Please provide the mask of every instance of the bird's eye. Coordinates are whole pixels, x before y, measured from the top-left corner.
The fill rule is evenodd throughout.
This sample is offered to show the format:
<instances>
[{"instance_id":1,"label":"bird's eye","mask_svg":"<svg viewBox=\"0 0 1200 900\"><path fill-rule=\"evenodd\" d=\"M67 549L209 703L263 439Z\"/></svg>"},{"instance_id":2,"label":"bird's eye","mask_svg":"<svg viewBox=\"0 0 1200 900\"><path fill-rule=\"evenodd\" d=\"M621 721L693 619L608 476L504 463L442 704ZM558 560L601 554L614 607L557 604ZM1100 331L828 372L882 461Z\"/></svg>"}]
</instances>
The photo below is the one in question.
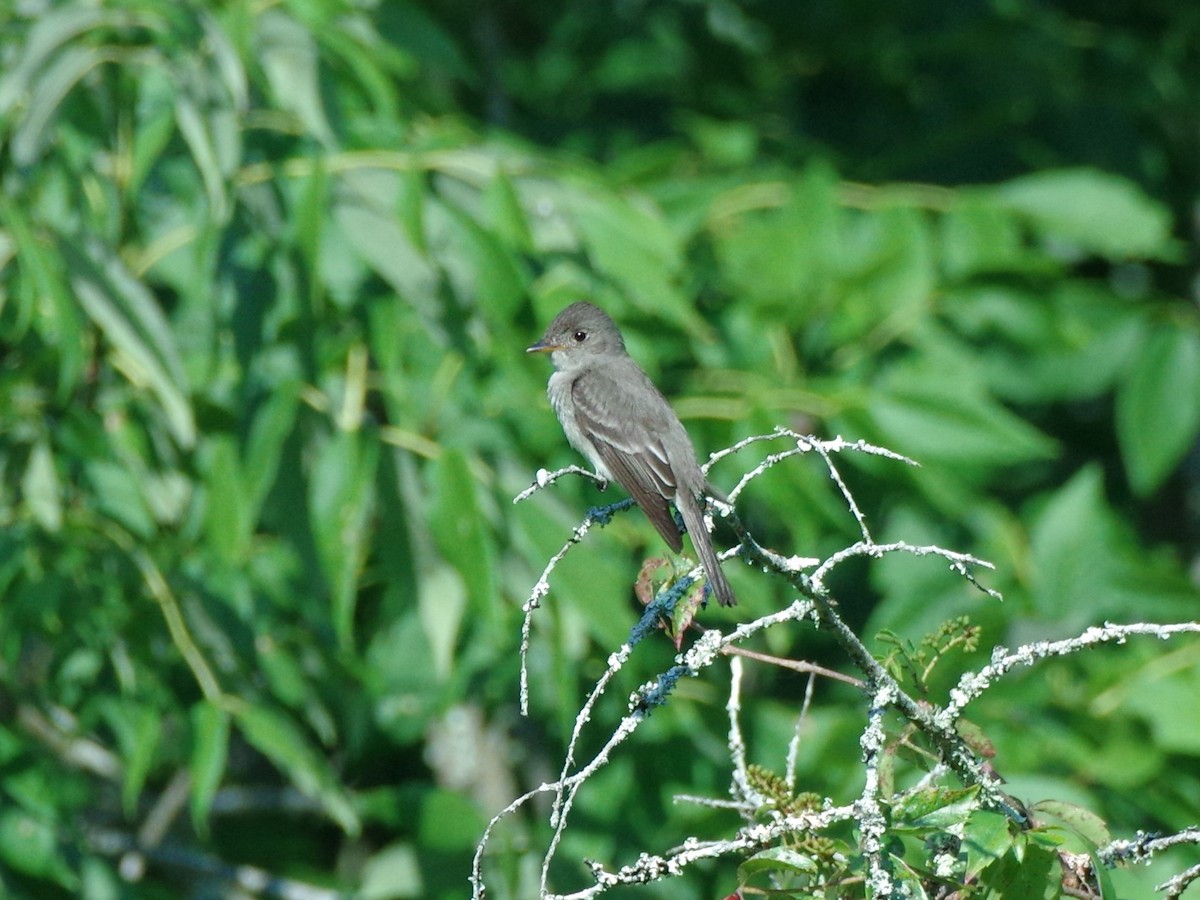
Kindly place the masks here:
<instances>
[{"instance_id":1,"label":"bird's eye","mask_svg":"<svg viewBox=\"0 0 1200 900\"><path fill-rule=\"evenodd\" d=\"M578 343L582 343L586 339L588 335L586 331L579 330L581 331L576 331L573 335L573 340Z\"/></svg>"}]
</instances>

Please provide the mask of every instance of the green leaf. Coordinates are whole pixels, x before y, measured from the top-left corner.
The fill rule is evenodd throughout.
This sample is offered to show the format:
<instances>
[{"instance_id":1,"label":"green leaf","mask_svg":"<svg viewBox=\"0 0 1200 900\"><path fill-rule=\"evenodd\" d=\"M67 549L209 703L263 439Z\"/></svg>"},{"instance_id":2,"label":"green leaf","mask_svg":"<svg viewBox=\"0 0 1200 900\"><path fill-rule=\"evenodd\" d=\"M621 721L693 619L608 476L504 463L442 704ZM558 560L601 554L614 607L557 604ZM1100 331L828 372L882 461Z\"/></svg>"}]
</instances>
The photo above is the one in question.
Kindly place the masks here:
<instances>
[{"instance_id":1,"label":"green leaf","mask_svg":"<svg viewBox=\"0 0 1200 900\"><path fill-rule=\"evenodd\" d=\"M196 436L196 428L187 390L183 366L175 340L158 301L143 283L134 278L110 250L93 241L86 250L64 241L59 248L65 261L76 296L86 312L106 336L116 352L115 364L136 387L147 388L156 396L164 414L165 423L181 447L192 447Z\"/></svg>"},{"instance_id":2,"label":"green leaf","mask_svg":"<svg viewBox=\"0 0 1200 900\"><path fill-rule=\"evenodd\" d=\"M510 249L523 252L533 251L533 239L526 214L511 180L501 167L497 169L484 188L483 199L484 213L489 230Z\"/></svg>"},{"instance_id":3,"label":"green leaf","mask_svg":"<svg viewBox=\"0 0 1200 900\"><path fill-rule=\"evenodd\" d=\"M429 256L429 237L426 225L425 207L430 195L430 190L426 181L426 173L421 169L414 166L399 173L398 193L396 208L398 218L413 246L422 256Z\"/></svg>"},{"instance_id":4,"label":"green leaf","mask_svg":"<svg viewBox=\"0 0 1200 900\"><path fill-rule=\"evenodd\" d=\"M839 310L829 321L829 340L839 348L840 355L852 358L860 353L862 344L872 347L887 344L900 334L908 333L925 318L936 289L932 242L925 217L917 210L902 205L852 219L851 226L843 229L843 251L852 260L845 263L837 286Z\"/></svg>"},{"instance_id":5,"label":"green leaf","mask_svg":"<svg viewBox=\"0 0 1200 900\"><path fill-rule=\"evenodd\" d=\"M45 441L38 441L32 449L22 482L22 492L26 503L33 518L41 527L50 532L57 532L62 526L63 516L61 498L61 485L57 475L53 456L49 446Z\"/></svg>"},{"instance_id":6,"label":"green leaf","mask_svg":"<svg viewBox=\"0 0 1200 900\"><path fill-rule=\"evenodd\" d=\"M1142 344L1147 324L1143 309L1114 297L1109 289L1088 282L1060 282L1056 288L1037 290L1010 284L973 284L949 293L940 306L960 331L969 335L971 348L978 348L976 366L983 371L988 384L1003 397L1020 404L1042 405L1097 397L1113 389Z\"/></svg>"},{"instance_id":7,"label":"green leaf","mask_svg":"<svg viewBox=\"0 0 1200 900\"><path fill-rule=\"evenodd\" d=\"M206 490L205 521L208 545L221 558L230 564L246 558L250 551L250 537L253 523L247 508L247 492L243 483L242 468L235 439L226 435L212 435L206 443L202 456Z\"/></svg>"},{"instance_id":8,"label":"green leaf","mask_svg":"<svg viewBox=\"0 0 1200 900\"><path fill-rule=\"evenodd\" d=\"M70 890L76 883L59 852L53 824L12 807L0 811L0 859L9 870L38 878L47 878Z\"/></svg>"},{"instance_id":9,"label":"green leaf","mask_svg":"<svg viewBox=\"0 0 1200 900\"><path fill-rule=\"evenodd\" d=\"M1023 251L1020 231L1016 218L1010 210L984 196L968 195L961 204L949 210L940 220L940 233L942 266L950 278L966 280L977 274L1009 271L1022 268Z\"/></svg>"},{"instance_id":10,"label":"green leaf","mask_svg":"<svg viewBox=\"0 0 1200 900\"><path fill-rule=\"evenodd\" d=\"M467 592L462 578L456 570L440 564L421 576L418 594L418 605L422 626L427 637L434 672L438 678L444 680L450 675L453 667L454 653L467 604Z\"/></svg>"},{"instance_id":11,"label":"green leaf","mask_svg":"<svg viewBox=\"0 0 1200 900\"><path fill-rule=\"evenodd\" d=\"M380 728L391 739L403 745L413 743L425 735L431 719L443 701L434 669L432 653L425 630L414 611L394 617L384 628L371 635L366 655L371 692L374 699L374 714Z\"/></svg>"},{"instance_id":12,"label":"green leaf","mask_svg":"<svg viewBox=\"0 0 1200 900\"><path fill-rule=\"evenodd\" d=\"M28 105L29 96L38 82L45 78L49 66L53 64L52 58L60 49L80 36L103 25L116 25L129 22L125 13L93 7L72 5L44 10L33 20L33 24L20 43L18 60L9 66L0 81L0 120L7 118L16 104L23 102Z\"/></svg>"},{"instance_id":13,"label":"green leaf","mask_svg":"<svg viewBox=\"0 0 1200 900\"><path fill-rule=\"evenodd\" d=\"M1116 900L1119 896L1113 877L1113 869L1106 865L1093 853L1091 857L1091 872L1095 878L1100 888L1099 900Z\"/></svg>"},{"instance_id":14,"label":"green leaf","mask_svg":"<svg viewBox=\"0 0 1200 900\"><path fill-rule=\"evenodd\" d=\"M133 142L131 150L129 179L127 185L127 203L136 204L140 192L156 166L161 163L170 143L177 135L176 111L174 107L175 86L165 71L160 69L146 74L139 86L144 110L140 124L132 136Z\"/></svg>"},{"instance_id":15,"label":"green leaf","mask_svg":"<svg viewBox=\"0 0 1200 900\"><path fill-rule=\"evenodd\" d=\"M995 190L999 200L1025 217L1033 228L1045 236L1075 244L1083 251L1114 258L1145 258L1168 259L1175 255L1171 234L1171 213L1165 205L1142 192L1134 183L1122 177L1091 169L1069 169L1034 173L1013 180Z\"/></svg>"},{"instance_id":16,"label":"green leaf","mask_svg":"<svg viewBox=\"0 0 1200 900\"><path fill-rule=\"evenodd\" d=\"M979 387L968 382L921 376L911 373L910 377L894 377L887 389L873 393L868 411L883 444L914 458L923 464L968 465L990 468L1053 457L1056 443L994 400Z\"/></svg>"},{"instance_id":17,"label":"green leaf","mask_svg":"<svg viewBox=\"0 0 1200 900\"><path fill-rule=\"evenodd\" d=\"M462 793L443 789L435 789L425 794L422 800L417 826L420 846L432 853L450 853L470 851L477 843L479 834L486 823L482 818L475 803Z\"/></svg>"},{"instance_id":18,"label":"green leaf","mask_svg":"<svg viewBox=\"0 0 1200 900\"><path fill-rule=\"evenodd\" d=\"M115 734L120 748L123 767L123 776L121 796L123 808L126 814L132 816L137 808L137 802L155 760L162 732L163 722L160 712L148 705L142 705L114 696L102 698L101 707L106 722Z\"/></svg>"},{"instance_id":19,"label":"green leaf","mask_svg":"<svg viewBox=\"0 0 1200 900\"><path fill-rule=\"evenodd\" d=\"M558 200L572 213L572 219L592 264L599 273L615 282L642 309L687 325L693 330L703 330L706 326L679 289L678 280L682 267L682 249L665 223L649 204L639 204L600 190L580 189L562 191Z\"/></svg>"},{"instance_id":20,"label":"green leaf","mask_svg":"<svg viewBox=\"0 0 1200 900\"><path fill-rule=\"evenodd\" d=\"M328 210L330 181L324 156L313 155L310 159L310 168L300 180L294 198L291 224L311 282L310 291L315 290L320 283L319 273L321 238L326 226L326 215Z\"/></svg>"},{"instance_id":21,"label":"green leaf","mask_svg":"<svg viewBox=\"0 0 1200 900\"><path fill-rule=\"evenodd\" d=\"M91 499L102 512L121 524L133 534L148 540L156 530L154 519L143 493L143 484L129 468L105 460L95 459L84 462L84 470L91 487Z\"/></svg>"},{"instance_id":22,"label":"green leaf","mask_svg":"<svg viewBox=\"0 0 1200 900\"><path fill-rule=\"evenodd\" d=\"M1032 900L1056 898L1060 896L1061 880L1057 868L1057 857L1053 851L1028 838L1024 833L1014 844L1014 853L1005 857L1002 865L995 870L994 878L984 882L984 886L992 888L998 900Z\"/></svg>"},{"instance_id":23,"label":"green leaf","mask_svg":"<svg viewBox=\"0 0 1200 900\"><path fill-rule=\"evenodd\" d=\"M62 50L32 84L32 93L28 99L27 114L18 119L9 145L13 162L20 167L34 165L39 161L54 132L53 127L64 99L87 74L108 60L100 48L80 46L69 46Z\"/></svg>"},{"instance_id":24,"label":"green leaf","mask_svg":"<svg viewBox=\"0 0 1200 900\"><path fill-rule=\"evenodd\" d=\"M893 820L898 830L944 830L961 825L978 805L976 788L962 789L931 788L909 792L896 799L893 809Z\"/></svg>"},{"instance_id":25,"label":"green leaf","mask_svg":"<svg viewBox=\"0 0 1200 900\"><path fill-rule=\"evenodd\" d=\"M421 873L420 856L417 845L409 843L396 843L385 847L370 857L363 866L358 889L355 895L362 900L396 900L400 898L416 898L428 896Z\"/></svg>"},{"instance_id":26,"label":"green leaf","mask_svg":"<svg viewBox=\"0 0 1200 900\"><path fill-rule=\"evenodd\" d=\"M230 205L226 182L227 175L240 155L239 134L230 122L231 110L222 108L219 100L209 94L210 83L201 72L196 72L192 66L184 66L179 73L182 89L174 94L174 112L179 131L188 147L204 185L210 208L211 219L218 223L224 222L230 214Z\"/></svg>"},{"instance_id":27,"label":"green leaf","mask_svg":"<svg viewBox=\"0 0 1200 900\"><path fill-rule=\"evenodd\" d=\"M1146 602L1145 596L1132 587L1142 582L1131 562L1130 535L1119 525L1114 512L1107 504L1101 468L1094 464L1083 469L1064 486L1044 500L1044 506L1030 528L1031 561L1030 600L1037 616L1054 622L1059 633L1069 633L1082 626L1101 621L1108 615L1126 614ZM1122 584L1130 584L1130 591L1120 590Z\"/></svg>"},{"instance_id":28,"label":"green leaf","mask_svg":"<svg viewBox=\"0 0 1200 900\"><path fill-rule=\"evenodd\" d=\"M435 204L430 219L436 226L434 235L439 247L438 259L449 274L459 294L472 300L484 316L497 327L507 326L518 314L520 304L528 294L529 276L515 255L491 234L457 209L441 204Z\"/></svg>"},{"instance_id":29,"label":"green leaf","mask_svg":"<svg viewBox=\"0 0 1200 900\"><path fill-rule=\"evenodd\" d=\"M969 817L962 835L962 847L966 855L966 877L973 877L1008 854L1013 844L1014 839L1010 823L1006 816L986 810L975 810Z\"/></svg>"},{"instance_id":30,"label":"green leaf","mask_svg":"<svg viewBox=\"0 0 1200 900\"><path fill-rule=\"evenodd\" d=\"M1158 489L1194 444L1200 431L1200 335L1189 329L1161 325L1147 337L1117 393L1116 424L1122 456L1132 489L1141 496L1148 496Z\"/></svg>"},{"instance_id":31,"label":"green leaf","mask_svg":"<svg viewBox=\"0 0 1200 900\"><path fill-rule=\"evenodd\" d=\"M751 165L759 148L759 130L752 122L725 120L691 114L683 117L681 126L705 157L718 166L739 167ZM732 3L724 8L739 15L743 14Z\"/></svg>"},{"instance_id":32,"label":"green leaf","mask_svg":"<svg viewBox=\"0 0 1200 900\"><path fill-rule=\"evenodd\" d=\"M1198 708L1197 699L1200 695L1200 670L1194 665L1167 673L1151 664L1138 675L1129 689L1130 698L1125 703L1149 728L1153 738L1153 746L1143 749L1143 758L1157 759L1163 754L1173 753L1189 757L1200 756L1200 730L1195 727L1195 712ZM1131 768L1139 765L1144 761L1139 759ZM1129 790L1137 789L1134 785L1130 785Z\"/></svg>"},{"instance_id":33,"label":"green leaf","mask_svg":"<svg viewBox=\"0 0 1200 900\"><path fill-rule=\"evenodd\" d=\"M436 488L429 523L440 552L460 573L467 587L473 613L487 621L493 621L496 615L492 539L485 529L476 488L476 480L466 456L458 450L447 450L436 462Z\"/></svg>"},{"instance_id":34,"label":"green leaf","mask_svg":"<svg viewBox=\"0 0 1200 900\"><path fill-rule=\"evenodd\" d=\"M437 296L438 274L419 249L410 239L402 223L390 208L397 191L396 178L390 174L356 172L343 178L349 189L336 194L332 212L336 225L362 260L406 301L418 310L428 325L437 322L441 314L441 307Z\"/></svg>"},{"instance_id":35,"label":"green leaf","mask_svg":"<svg viewBox=\"0 0 1200 900\"><path fill-rule=\"evenodd\" d=\"M325 113L321 90L318 54L314 34L281 9L267 9L258 19L258 39L257 56L279 109L292 113L302 125L306 133L327 146L336 142Z\"/></svg>"},{"instance_id":36,"label":"green leaf","mask_svg":"<svg viewBox=\"0 0 1200 900\"><path fill-rule=\"evenodd\" d=\"M271 636L261 636L256 642L256 663L268 682L272 696L282 704L300 710L314 698L314 688L304 673L299 651L292 646L283 646Z\"/></svg>"},{"instance_id":37,"label":"green leaf","mask_svg":"<svg viewBox=\"0 0 1200 900\"><path fill-rule=\"evenodd\" d=\"M193 740L189 770L191 779L190 809L192 825L201 836L208 836L208 818L214 798L225 773L228 751L231 719L229 713L206 701L199 701L191 710Z\"/></svg>"},{"instance_id":38,"label":"green leaf","mask_svg":"<svg viewBox=\"0 0 1200 900\"><path fill-rule=\"evenodd\" d=\"M11 328L11 339L22 335L36 316L39 330L57 348L59 359L58 397L68 398L82 377L87 361L83 331L83 319L63 277L61 261L52 246L35 234L34 223L19 204L0 197L0 216L8 228L8 237L12 240L16 264L21 276L18 282L20 306Z\"/></svg>"},{"instance_id":39,"label":"green leaf","mask_svg":"<svg viewBox=\"0 0 1200 900\"><path fill-rule=\"evenodd\" d=\"M374 509L374 483L380 447L378 441L366 438L362 432L339 430L321 443L310 479L310 500L313 512L314 529L322 565L331 591L333 626L341 647L351 647L354 639L354 612L358 595L357 587L369 544L369 525Z\"/></svg>"},{"instance_id":40,"label":"green leaf","mask_svg":"<svg viewBox=\"0 0 1200 900\"><path fill-rule=\"evenodd\" d=\"M126 814L132 816L137 808L137 802L154 765L160 740L162 736L163 719L159 711L151 707L147 706L138 709L133 718L134 727L132 744L125 749L127 754L122 791L122 800Z\"/></svg>"},{"instance_id":41,"label":"green leaf","mask_svg":"<svg viewBox=\"0 0 1200 900\"><path fill-rule=\"evenodd\" d=\"M347 834L356 835L360 829L358 817L347 795L338 782L327 761L319 754L305 734L288 718L276 711L262 706L239 703L233 709L235 720L248 741L274 763L280 770L302 793L319 801L330 816Z\"/></svg>"},{"instance_id":42,"label":"green leaf","mask_svg":"<svg viewBox=\"0 0 1200 900\"><path fill-rule=\"evenodd\" d=\"M729 293L748 298L751 302L777 311L786 322L801 322L824 299L844 260L841 239L842 219L836 198L837 182L833 172L823 165L811 166L794 184L754 183L740 184L713 199L709 216L713 243Z\"/></svg>"},{"instance_id":43,"label":"green leaf","mask_svg":"<svg viewBox=\"0 0 1200 900\"><path fill-rule=\"evenodd\" d=\"M738 866L738 881L745 884L754 876L760 874L786 873L796 875L816 874L819 870L819 866L809 855L781 847L775 847L757 853Z\"/></svg>"},{"instance_id":44,"label":"green leaf","mask_svg":"<svg viewBox=\"0 0 1200 900\"><path fill-rule=\"evenodd\" d=\"M269 394L254 412L244 450L243 484L246 490L246 512L251 524L257 521L269 492L276 483L284 446L294 428L299 401L299 385L287 381L274 383Z\"/></svg>"},{"instance_id":45,"label":"green leaf","mask_svg":"<svg viewBox=\"0 0 1200 900\"><path fill-rule=\"evenodd\" d=\"M1063 801L1053 800L1043 800L1031 806L1030 811L1041 822L1048 824L1059 824L1084 840L1084 845L1067 845L1071 852L1089 852L1099 847L1107 845L1112 839L1106 824L1097 814L1086 808Z\"/></svg>"}]
</instances>

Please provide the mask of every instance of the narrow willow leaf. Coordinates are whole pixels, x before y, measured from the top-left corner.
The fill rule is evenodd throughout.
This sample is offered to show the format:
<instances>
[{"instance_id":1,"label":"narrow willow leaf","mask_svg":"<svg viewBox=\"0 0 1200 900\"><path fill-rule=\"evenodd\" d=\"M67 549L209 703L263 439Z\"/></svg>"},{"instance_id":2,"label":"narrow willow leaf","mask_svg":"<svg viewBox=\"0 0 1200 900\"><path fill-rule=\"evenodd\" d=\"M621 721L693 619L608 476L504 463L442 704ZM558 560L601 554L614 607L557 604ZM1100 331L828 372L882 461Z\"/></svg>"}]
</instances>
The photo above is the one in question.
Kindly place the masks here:
<instances>
[{"instance_id":1,"label":"narrow willow leaf","mask_svg":"<svg viewBox=\"0 0 1200 900\"><path fill-rule=\"evenodd\" d=\"M422 626L427 637L435 675L441 680L448 679L452 670L455 650L467 604L467 594L462 577L452 567L440 565L421 576L418 603Z\"/></svg>"},{"instance_id":2,"label":"narrow willow leaf","mask_svg":"<svg viewBox=\"0 0 1200 900\"><path fill-rule=\"evenodd\" d=\"M495 615L494 599L495 595L493 553L490 537L483 525L475 479L466 456L458 450L447 450L436 462L436 495L429 521L432 532L444 557L451 562L461 575L467 587L473 612L490 619Z\"/></svg>"},{"instance_id":3,"label":"narrow willow leaf","mask_svg":"<svg viewBox=\"0 0 1200 900\"><path fill-rule=\"evenodd\" d=\"M533 240L527 216L511 180L502 169L498 169L485 187L483 198L488 227L506 246L521 251L531 251L533 247Z\"/></svg>"},{"instance_id":4,"label":"narrow willow leaf","mask_svg":"<svg viewBox=\"0 0 1200 900\"><path fill-rule=\"evenodd\" d=\"M76 296L84 310L105 335L119 355L122 370L135 385L149 388L159 402L168 428L181 445L190 446L195 442L196 428L185 382L182 361L170 326L151 292L130 274L110 252L95 244L87 252L65 241L60 246Z\"/></svg>"},{"instance_id":5,"label":"narrow willow leaf","mask_svg":"<svg viewBox=\"0 0 1200 900\"><path fill-rule=\"evenodd\" d=\"M206 498L205 519L208 547L231 565L247 558L250 552L250 537L252 523L247 505L249 498L245 486L236 443L232 437L225 435L214 435L207 441L203 458L204 477Z\"/></svg>"},{"instance_id":6,"label":"narrow willow leaf","mask_svg":"<svg viewBox=\"0 0 1200 900\"><path fill-rule=\"evenodd\" d=\"M361 259L397 293L401 299L419 311L426 324L436 334L442 330L438 322L443 311L438 292L439 277L435 269L411 241L398 218L363 197L339 196L333 207L333 219Z\"/></svg>"},{"instance_id":7,"label":"narrow willow leaf","mask_svg":"<svg viewBox=\"0 0 1200 900\"><path fill-rule=\"evenodd\" d=\"M18 119L9 145L13 162L18 166L29 166L35 164L52 138L52 128L64 99L89 72L110 59L101 48L85 47L69 47L63 51L35 82L33 93L29 99L27 115Z\"/></svg>"},{"instance_id":8,"label":"narrow willow leaf","mask_svg":"<svg viewBox=\"0 0 1200 900\"><path fill-rule=\"evenodd\" d=\"M22 492L31 515L40 526L50 532L56 532L61 528L63 517L61 491L61 485L56 472L53 456L49 446L45 441L39 441L33 446L22 483Z\"/></svg>"},{"instance_id":9,"label":"narrow willow leaf","mask_svg":"<svg viewBox=\"0 0 1200 900\"><path fill-rule=\"evenodd\" d=\"M205 701L201 701L191 708L191 719L193 739L189 770L191 778L190 811L193 826L199 835L208 835L208 817L218 788L226 770L231 721L229 713Z\"/></svg>"},{"instance_id":10,"label":"narrow willow leaf","mask_svg":"<svg viewBox=\"0 0 1200 900\"><path fill-rule=\"evenodd\" d=\"M106 24L114 23L114 12L97 7L71 5L43 11L38 15L34 24L23 42L19 59L9 67L0 80L0 118L6 117L14 105L31 95L37 82L42 79L53 64L52 57L66 44L88 31Z\"/></svg>"},{"instance_id":11,"label":"narrow willow leaf","mask_svg":"<svg viewBox=\"0 0 1200 900\"><path fill-rule=\"evenodd\" d=\"M314 536L321 553L321 561L331 595L333 626L341 647L351 647L354 641L353 628L359 576L366 558L370 535L369 525L374 509L374 484L379 452L379 442L367 439L359 431L338 431L322 445L312 472L310 501L313 510Z\"/></svg>"},{"instance_id":12,"label":"narrow willow leaf","mask_svg":"<svg viewBox=\"0 0 1200 900\"><path fill-rule=\"evenodd\" d=\"M266 707L239 703L234 710L236 722L248 741L263 754L303 793L319 801L331 818L348 834L355 835L361 830L361 824L349 798L339 784L336 776L329 764L292 720L272 709Z\"/></svg>"},{"instance_id":13,"label":"narrow willow leaf","mask_svg":"<svg viewBox=\"0 0 1200 900\"><path fill-rule=\"evenodd\" d=\"M128 815L133 815L137 808L137 803L156 760L163 729L163 719L159 712L151 707L139 707L134 714L135 730L135 739L130 747L126 748L127 754L122 793L123 805Z\"/></svg>"},{"instance_id":14,"label":"narrow willow leaf","mask_svg":"<svg viewBox=\"0 0 1200 900\"><path fill-rule=\"evenodd\" d=\"M230 211L230 205L217 149L210 123L206 122L201 110L203 105L186 90L176 93L174 108L176 121L203 181L212 217L217 222L224 222ZM208 105L203 103L204 112L209 112Z\"/></svg>"},{"instance_id":15,"label":"narrow willow leaf","mask_svg":"<svg viewBox=\"0 0 1200 900\"><path fill-rule=\"evenodd\" d=\"M20 277L15 293L19 303L8 336L13 341L35 326L43 339L57 349L59 362L58 398L63 402L72 395L82 378L88 360L83 333L83 318L63 276L61 262L48 242L38 237L33 223L21 205L0 197L0 221L7 225Z\"/></svg>"},{"instance_id":16,"label":"narrow willow leaf","mask_svg":"<svg viewBox=\"0 0 1200 900\"><path fill-rule=\"evenodd\" d=\"M244 450L244 485L247 492L247 514L252 522L257 522L260 511L277 479L284 446L295 426L299 402L299 385L289 382L272 384L269 394L254 412Z\"/></svg>"},{"instance_id":17,"label":"narrow willow leaf","mask_svg":"<svg viewBox=\"0 0 1200 900\"><path fill-rule=\"evenodd\" d=\"M323 144L330 145L334 143L333 132L327 119L321 94L318 54L313 34L280 8L272 8L262 14L258 20L259 36L258 56L278 106L297 117L307 133Z\"/></svg>"}]
</instances>

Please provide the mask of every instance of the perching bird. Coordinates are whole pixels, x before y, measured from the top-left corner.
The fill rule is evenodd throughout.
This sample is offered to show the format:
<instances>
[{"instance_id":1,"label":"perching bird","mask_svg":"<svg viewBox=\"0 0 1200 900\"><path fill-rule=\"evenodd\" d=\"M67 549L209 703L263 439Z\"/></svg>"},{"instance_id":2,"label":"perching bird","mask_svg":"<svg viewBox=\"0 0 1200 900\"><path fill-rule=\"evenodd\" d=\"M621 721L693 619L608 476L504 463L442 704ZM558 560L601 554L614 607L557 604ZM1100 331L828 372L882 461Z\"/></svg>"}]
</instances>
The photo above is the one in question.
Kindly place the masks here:
<instances>
[{"instance_id":1,"label":"perching bird","mask_svg":"<svg viewBox=\"0 0 1200 900\"><path fill-rule=\"evenodd\" d=\"M682 550L682 538L669 507L674 501L702 563L709 584L721 605L733 606L737 601L722 571L705 524L701 505L705 496L723 497L705 479L688 435L669 403L628 353L616 324L603 310L588 302L577 302L560 311L540 340L526 352L549 352L556 370L549 379L548 396L570 444L585 456L602 478L618 482L636 501L674 553Z\"/></svg>"}]
</instances>

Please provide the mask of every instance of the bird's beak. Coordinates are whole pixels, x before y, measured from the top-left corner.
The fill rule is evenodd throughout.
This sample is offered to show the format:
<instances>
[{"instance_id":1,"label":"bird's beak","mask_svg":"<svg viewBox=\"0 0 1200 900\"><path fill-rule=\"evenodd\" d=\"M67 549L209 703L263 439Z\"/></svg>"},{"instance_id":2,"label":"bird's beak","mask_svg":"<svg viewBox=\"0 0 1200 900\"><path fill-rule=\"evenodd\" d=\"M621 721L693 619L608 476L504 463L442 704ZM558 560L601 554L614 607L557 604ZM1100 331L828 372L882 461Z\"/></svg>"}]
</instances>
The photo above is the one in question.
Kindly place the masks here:
<instances>
[{"instance_id":1,"label":"bird's beak","mask_svg":"<svg viewBox=\"0 0 1200 900\"><path fill-rule=\"evenodd\" d=\"M553 352L559 350L564 349L563 345L547 343L545 340L541 340L525 349L527 353L538 353Z\"/></svg>"}]
</instances>

